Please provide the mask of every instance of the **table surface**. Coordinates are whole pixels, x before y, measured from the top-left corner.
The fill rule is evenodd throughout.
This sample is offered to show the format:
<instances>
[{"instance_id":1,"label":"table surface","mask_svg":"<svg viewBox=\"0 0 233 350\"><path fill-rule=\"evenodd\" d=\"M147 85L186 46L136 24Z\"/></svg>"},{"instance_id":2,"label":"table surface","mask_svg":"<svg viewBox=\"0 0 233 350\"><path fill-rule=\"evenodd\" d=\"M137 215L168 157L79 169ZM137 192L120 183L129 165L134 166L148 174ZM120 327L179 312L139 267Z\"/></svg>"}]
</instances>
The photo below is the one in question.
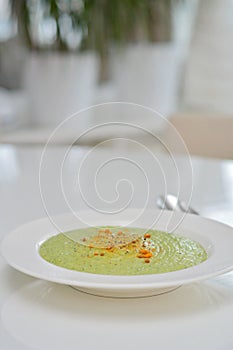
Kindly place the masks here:
<instances>
[{"instance_id":1,"label":"table surface","mask_svg":"<svg viewBox=\"0 0 233 350\"><path fill-rule=\"evenodd\" d=\"M200 283L189 284L167 294L148 298L136 299L116 299L93 296L79 292L69 287L36 279L21 273L8 266L0 256L0 272L1 276L0 299L1 316L0 323L0 348L4 350L53 349L116 349L130 347L136 349L148 348L175 349L231 350L233 346L232 322L233 318L233 274L229 273ZM192 204L205 216L233 225L233 161L225 161L196 158L172 157L158 153L126 151L122 148L114 149L90 149L86 147L74 147L69 150L63 147L51 147L44 153L41 147L16 147L3 144L0 148L0 210L1 214L0 239L11 230L29 221L43 217L47 214L52 215L72 210L91 209L105 211L119 209L125 206L156 208L156 196L166 191L170 193L180 193L181 198L187 200L192 193Z\"/></svg>"}]
</instances>

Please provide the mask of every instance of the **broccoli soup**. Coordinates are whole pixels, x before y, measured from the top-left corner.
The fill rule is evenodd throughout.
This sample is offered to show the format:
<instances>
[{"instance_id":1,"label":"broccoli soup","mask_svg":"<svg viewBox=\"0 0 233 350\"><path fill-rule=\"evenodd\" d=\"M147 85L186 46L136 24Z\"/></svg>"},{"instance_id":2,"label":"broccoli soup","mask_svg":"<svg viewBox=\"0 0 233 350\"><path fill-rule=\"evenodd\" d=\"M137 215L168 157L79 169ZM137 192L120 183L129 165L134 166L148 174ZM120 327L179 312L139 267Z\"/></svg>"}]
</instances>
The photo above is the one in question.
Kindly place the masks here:
<instances>
[{"instance_id":1,"label":"broccoli soup","mask_svg":"<svg viewBox=\"0 0 233 350\"><path fill-rule=\"evenodd\" d=\"M40 256L48 262L61 267L82 272L97 274L118 275L135 275L164 273L188 268L198 264L207 259L207 254L204 248L197 242L185 237L155 230L147 230L140 228L110 227L90 227L59 234L50 238L41 244L39 250Z\"/></svg>"}]
</instances>

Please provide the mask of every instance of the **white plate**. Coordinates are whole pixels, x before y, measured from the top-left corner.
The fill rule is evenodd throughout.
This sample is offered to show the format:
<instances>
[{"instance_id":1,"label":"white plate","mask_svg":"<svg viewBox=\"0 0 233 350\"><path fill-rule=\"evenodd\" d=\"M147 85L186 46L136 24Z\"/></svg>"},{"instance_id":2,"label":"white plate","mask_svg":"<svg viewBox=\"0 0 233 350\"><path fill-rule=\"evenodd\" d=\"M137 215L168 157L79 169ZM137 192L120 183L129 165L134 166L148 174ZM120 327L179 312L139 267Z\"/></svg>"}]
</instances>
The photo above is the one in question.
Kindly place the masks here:
<instances>
[{"instance_id":1,"label":"white plate","mask_svg":"<svg viewBox=\"0 0 233 350\"><path fill-rule=\"evenodd\" d=\"M42 241L53 235L58 233L57 229L53 226L48 218L41 219L27 224L6 235L1 245L1 253L10 265L20 271L32 276L42 279L63 284L70 285L85 292L97 295L115 297L142 297L160 294L177 288L181 285L205 279L233 270L233 256L232 252L233 240L233 228L218 222L198 216L188 214L183 217L183 213L163 211L146 210L140 218L140 210L133 209L125 211L114 219L107 215L100 215L87 212L82 213L88 220L89 224L94 225L124 225L128 216L139 217L134 223L134 226L145 228L150 226L152 218L159 218L153 228L161 230L167 230L168 224L173 218L171 222L179 224L175 232L181 235L186 236L199 242L206 250L208 255L208 259L200 264L186 269L167 273L149 275L129 276L114 276L94 274L74 271L55 266L47 262L41 258L38 252L38 248ZM76 219L75 221L72 214L65 214L56 218L57 222L70 229L85 227L86 225Z\"/></svg>"}]
</instances>

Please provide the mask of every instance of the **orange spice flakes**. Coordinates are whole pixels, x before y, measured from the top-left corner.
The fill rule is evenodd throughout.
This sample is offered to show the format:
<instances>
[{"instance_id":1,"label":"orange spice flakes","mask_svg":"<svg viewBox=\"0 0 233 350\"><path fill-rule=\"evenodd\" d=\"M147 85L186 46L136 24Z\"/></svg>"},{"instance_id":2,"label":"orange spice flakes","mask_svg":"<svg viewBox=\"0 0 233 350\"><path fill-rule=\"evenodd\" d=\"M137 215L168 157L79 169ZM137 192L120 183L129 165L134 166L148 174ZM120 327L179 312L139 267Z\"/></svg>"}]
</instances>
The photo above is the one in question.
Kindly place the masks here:
<instances>
[{"instance_id":1,"label":"orange spice flakes","mask_svg":"<svg viewBox=\"0 0 233 350\"><path fill-rule=\"evenodd\" d=\"M153 253L149 252L145 254L138 254L137 257L140 258L151 258L152 256L152 254Z\"/></svg>"},{"instance_id":2,"label":"orange spice flakes","mask_svg":"<svg viewBox=\"0 0 233 350\"><path fill-rule=\"evenodd\" d=\"M94 256L98 256L100 254L98 252L94 252Z\"/></svg>"},{"instance_id":3,"label":"orange spice flakes","mask_svg":"<svg viewBox=\"0 0 233 350\"><path fill-rule=\"evenodd\" d=\"M140 251L138 251L142 254L146 254L150 252L146 249L140 249Z\"/></svg>"},{"instance_id":4,"label":"orange spice flakes","mask_svg":"<svg viewBox=\"0 0 233 350\"><path fill-rule=\"evenodd\" d=\"M154 249L153 248L148 249L147 250L144 246L144 241L141 249L140 249L138 254L137 257L137 258L141 258L141 259L143 258L145 263L149 263L151 258L152 258L153 254L152 253L152 249L153 249L154 252ZM151 235L149 234L145 234L144 236L144 240L146 240L146 239L151 237Z\"/></svg>"},{"instance_id":5,"label":"orange spice flakes","mask_svg":"<svg viewBox=\"0 0 233 350\"><path fill-rule=\"evenodd\" d=\"M144 258L144 255L143 254L139 254L138 253L137 258Z\"/></svg>"},{"instance_id":6,"label":"orange spice flakes","mask_svg":"<svg viewBox=\"0 0 233 350\"><path fill-rule=\"evenodd\" d=\"M146 258L151 258L152 257L152 253L150 252L146 254L144 254L145 259Z\"/></svg>"},{"instance_id":7,"label":"orange spice flakes","mask_svg":"<svg viewBox=\"0 0 233 350\"><path fill-rule=\"evenodd\" d=\"M104 253L100 253L100 256L104 256Z\"/></svg>"},{"instance_id":8,"label":"orange spice flakes","mask_svg":"<svg viewBox=\"0 0 233 350\"><path fill-rule=\"evenodd\" d=\"M104 230L104 232L108 234L112 234L111 230L107 228L107 229Z\"/></svg>"},{"instance_id":9,"label":"orange spice flakes","mask_svg":"<svg viewBox=\"0 0 233 350\"><path fill-rule=\"evenodd\" d=\"M139 254L136 256L139 258L150 258L152 257L152 253L148 250L144 249L140 249Z\"/></svg>"},{"instance_id":10,"label":"orange spice flakes","mask_svg":"<svg viewBox=\"0 0 233 350\"><path fill-rule=\"evenodd\" d=\"M112 251L114 247L113 246L109 246L107 247L106 248L107 251Z\"/></svg>"}]
</instances>

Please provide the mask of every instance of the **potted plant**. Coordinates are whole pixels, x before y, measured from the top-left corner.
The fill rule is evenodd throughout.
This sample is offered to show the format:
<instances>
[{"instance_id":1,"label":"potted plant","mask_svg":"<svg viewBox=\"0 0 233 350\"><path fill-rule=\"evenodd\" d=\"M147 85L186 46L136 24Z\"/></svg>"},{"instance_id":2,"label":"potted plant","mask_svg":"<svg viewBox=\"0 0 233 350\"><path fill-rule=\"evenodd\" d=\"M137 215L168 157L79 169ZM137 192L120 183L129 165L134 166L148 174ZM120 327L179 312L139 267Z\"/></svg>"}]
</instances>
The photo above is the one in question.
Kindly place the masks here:
<instances>
[{"instance_id":1,"label":"potted plant","mask_svg":"<svg viewBox=\"0 0 233 350\"><path fill-rule=\"evenodd\" d=\"M128 100L156 107L153 101L157 92L165 90L172 86L171 79L174 79L174 74L170 72L174 67L172 36L172 13L174 0L68 0L42 0L38 1L26 0L12 0L13 9L18 21L19 40L28 48L28 57L25 63L25 88L29 94L35 123L42 125L55 124L81 108L102 101L95 98L101 86L111 86L113 93L110 99L119 100Z\"/></svg>"}]
</instances>

